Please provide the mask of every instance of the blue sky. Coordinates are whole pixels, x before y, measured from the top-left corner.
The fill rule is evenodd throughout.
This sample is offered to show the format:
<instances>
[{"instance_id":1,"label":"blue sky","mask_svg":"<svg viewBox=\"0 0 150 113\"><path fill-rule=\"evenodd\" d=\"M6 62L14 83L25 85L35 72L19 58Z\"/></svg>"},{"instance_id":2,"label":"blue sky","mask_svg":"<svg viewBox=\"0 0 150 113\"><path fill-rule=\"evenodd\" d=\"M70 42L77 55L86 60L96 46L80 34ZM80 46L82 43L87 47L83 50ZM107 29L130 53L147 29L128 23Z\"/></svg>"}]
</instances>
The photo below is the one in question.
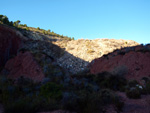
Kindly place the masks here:
<instances>
[{"instance_id":1,"label":"blue sky","mask_svg":"<svg viewBox=\"0 0 150 113\"><path fill-rule=\"evenodd\" d=\"M0 14L8 16L9 20L15 21L17 20L21 20L21 23L33 27L39 27L45 29L49 29L57 33L73 37L76 39L84 38L85 39L108 38L112 39L127 39L134 40L140 43L150 43L150 0L23 0L25 1L17 0L0 0Z\"/></svg>"}]
</instances>

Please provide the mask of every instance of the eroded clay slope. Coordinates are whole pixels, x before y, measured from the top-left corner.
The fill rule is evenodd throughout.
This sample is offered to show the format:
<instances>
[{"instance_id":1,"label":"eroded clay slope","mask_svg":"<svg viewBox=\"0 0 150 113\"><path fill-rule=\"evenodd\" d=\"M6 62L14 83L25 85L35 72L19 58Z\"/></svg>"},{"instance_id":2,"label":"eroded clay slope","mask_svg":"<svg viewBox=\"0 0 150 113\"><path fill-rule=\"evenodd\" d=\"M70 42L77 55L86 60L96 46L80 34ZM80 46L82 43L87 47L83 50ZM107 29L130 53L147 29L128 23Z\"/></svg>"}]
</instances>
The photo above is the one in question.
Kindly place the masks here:
<instances>
[{"instance_id":1,"label":"eroded clay slope","mask_svg":"<svg viewBox=\"0 0 150 113\"><path fill-rule=\"evenodd\" d=\"M90 72L94 74L99 73L105 71L116 72L116 71L120 73L125 74L125 77L128 79L134 79L139 80L143 78L141 77L150 77L150 45L144 45L146 46L140 45L135 47L120 49L122 50L115 51L100 58L93 60L90 67ZM122 74L121 76L123 76Z\"/></svg>"}]
</instances>

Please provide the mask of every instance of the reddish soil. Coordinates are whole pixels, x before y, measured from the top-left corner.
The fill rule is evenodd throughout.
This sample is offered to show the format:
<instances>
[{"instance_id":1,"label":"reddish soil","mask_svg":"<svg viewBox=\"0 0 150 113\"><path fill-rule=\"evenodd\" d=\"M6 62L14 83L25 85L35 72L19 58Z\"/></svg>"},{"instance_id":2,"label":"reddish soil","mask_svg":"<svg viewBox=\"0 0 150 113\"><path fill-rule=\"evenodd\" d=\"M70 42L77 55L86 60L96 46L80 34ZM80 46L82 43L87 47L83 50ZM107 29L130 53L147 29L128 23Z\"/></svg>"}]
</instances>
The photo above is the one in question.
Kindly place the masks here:
<instances>
[{"instance_id":1,"label":"reddish soil","mask_svg":"<svg viewBox=\"0 0 150 113\"><path fill-rule=\"evenodd\" d=\"M121 113L150 113L150 95L143 95L142 94L141 99L129 99L125 94L125 93L118 92L118 95L122 97L122 99L124 102L123 112Z\"/></svg>"},{"instance_id":2,"label":"reddish soil","mask_svg":"<svg viewBox=\"0 0 150 113\"><path fill-rule=\"evenodd\" d=\"M23 41L24 37L19 34L19 32L13 29L11 29L11 28L4 25L0 25L0 67L3 67L9 58L17 54L18 49L22 46Z\"/></svg>"},{"instance_id":3,"label":"reddish soil","mask_svg":"<svg viewBox=\"0 0 150 113\"><path fill-rule=\"evenodd\" d=\"M126 71L125 77L128 79L134 79L139 80L143 77L150 77L150 52L135 51L131 51L122 55L119 54L115 56L116 52L112 53L111 54L111 55L100 57L102 58L95 59L92 63L90 67L90 72L94 74L99 73L105 71L114 72L112 71L117 71L121 73L124 71ZM139 46L134 49L137 50L142 47ZM126 70L122 69L125 68L126 68ZM120 72L121 70L122 72Z\"/></svg>"},{"instance_id":4,"label":"reddish soil","mask_svg":"<svg viewBox=\"0 0 150 113\"><path fill-rule=\"evenodd\" d=\"M90 66L90 72L94 74L100 73L104 71L113 72L111 73L116 72L124 74L125 78L129 80L134 79L139 81L140 83L142 77L150 77L150 45L142 46L138 46L131 48L133 50L126 52L126 49L120 49L122 50L115 51L100 58L93 60ZM117 92L117 93L121 98L124 103L125 103L123 109L122 113L150 113L150 95L142 95L140 99L130 99L124 94L126 93ZM112 109L112 112L115 112L112 108L108 109L109 111Z\"/></svg>"},{"instance_id":5,"label":"reddish soil","mask_svg":"<svg viewBox=\"0 0 150 113\"><path fill-rule=\"evenodd\" d=\"M44 75L41 68L34 58L30 52L26 52L24 53L20 53L15 57L9 60L8 61L5 66L5 70L6 68L9 72L8 78L11 78L16 79L20 77L21 76L32 79L34 81L41 81L44 77Z\"/></svg>"}]
</instances>

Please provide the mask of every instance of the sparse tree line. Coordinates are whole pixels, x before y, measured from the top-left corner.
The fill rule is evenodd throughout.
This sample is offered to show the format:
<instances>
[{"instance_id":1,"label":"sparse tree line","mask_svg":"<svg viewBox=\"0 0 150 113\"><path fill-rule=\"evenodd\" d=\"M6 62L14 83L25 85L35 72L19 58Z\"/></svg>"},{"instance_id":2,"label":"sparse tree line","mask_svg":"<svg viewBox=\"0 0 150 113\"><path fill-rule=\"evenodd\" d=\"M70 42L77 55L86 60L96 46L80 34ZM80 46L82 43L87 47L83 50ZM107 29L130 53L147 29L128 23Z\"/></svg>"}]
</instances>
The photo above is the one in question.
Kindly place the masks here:
<instances>
[{"instance_id":1,"label":"sparse tree line","mask_svg":"<svg viewBox=\"0 0 150 113\"><path fill-rule=\"evenodd\" d=\"M0 15L0 24L4 24L18 28L24 29L27 30L31 30L32 32L32 29L29 29L31 28L26 25L28 24L21 24L21 21L19 20L12 22L14 21L9 21L8 17L4 15ZM50 35L63 38L70 40L74 40L74 37L71 37L65 36L55 33L49 29L47 30L42 29L39 27L37 27L36 30L38 32L40 32L46 35Z\"/></svg>"}]
</instances>

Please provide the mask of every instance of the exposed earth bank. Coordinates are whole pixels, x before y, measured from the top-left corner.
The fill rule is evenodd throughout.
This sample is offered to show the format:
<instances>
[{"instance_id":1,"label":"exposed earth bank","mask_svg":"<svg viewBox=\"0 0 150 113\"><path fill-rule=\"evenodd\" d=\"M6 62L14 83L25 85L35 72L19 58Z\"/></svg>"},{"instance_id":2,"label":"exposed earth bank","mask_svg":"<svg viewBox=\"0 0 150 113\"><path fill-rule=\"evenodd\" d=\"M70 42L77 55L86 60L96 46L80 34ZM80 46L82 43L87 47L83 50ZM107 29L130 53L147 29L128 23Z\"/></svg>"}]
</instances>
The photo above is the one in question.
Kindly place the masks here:
<instances>
[{"instance_id":1,"label":"exposed earth bank","mask_svg":"<svg viewBox=\"0 0 150 113\"><path fill-rule=\"evenodd\" d=\"M113 73L119 72L120 74L120 76L122 76L124 75L128 80L133 79L135 79L139 81L143 77L150 77L150 45L144 45L146 46L140 45L139 46L135 46L130 48L124 48L120 50L117 51L117 50L113 52L103 56L103 57L93 60L90 66L90 72L94 74L103 72L104 71L115 72Z\"/></svg>"}]
</instances>

